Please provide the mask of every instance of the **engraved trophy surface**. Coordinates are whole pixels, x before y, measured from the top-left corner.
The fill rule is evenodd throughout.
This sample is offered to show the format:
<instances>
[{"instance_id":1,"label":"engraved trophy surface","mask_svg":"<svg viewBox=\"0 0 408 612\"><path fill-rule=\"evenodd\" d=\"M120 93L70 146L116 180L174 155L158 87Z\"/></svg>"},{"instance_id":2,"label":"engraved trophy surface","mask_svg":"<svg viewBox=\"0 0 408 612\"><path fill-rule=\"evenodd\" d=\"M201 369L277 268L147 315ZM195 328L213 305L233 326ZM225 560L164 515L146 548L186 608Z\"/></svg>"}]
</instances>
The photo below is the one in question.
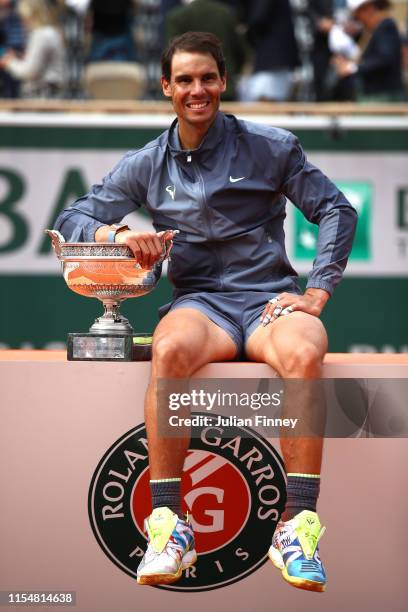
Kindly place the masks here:
<instances>
[{"instance_id":1,"label":"engraved trophy surface","mask_svg":"<svg viewBox=\"0 0 408 612\"><path fill-rule=\"evenodd\" d=\"M143 296L154 289L160 277L162 262L168 257L172 247L172 237L177 232L169 230L163 233L161 240L163 244L163 255L150 269L142 268L127 245L111 243L67 243L62 235L57 230L46 230L52 241L53 248L62 265L64 279L71 290L83 296L96 298L103 302L104 313L95 320L88 333L68 333L68 360L110 360L119 361L142 360L150 358L151 350L151 336L145 335L146 339L139 335L134 335L133 329L128 320L120 312L120 303L126 299Z\"/></svg>"}]
</instances>

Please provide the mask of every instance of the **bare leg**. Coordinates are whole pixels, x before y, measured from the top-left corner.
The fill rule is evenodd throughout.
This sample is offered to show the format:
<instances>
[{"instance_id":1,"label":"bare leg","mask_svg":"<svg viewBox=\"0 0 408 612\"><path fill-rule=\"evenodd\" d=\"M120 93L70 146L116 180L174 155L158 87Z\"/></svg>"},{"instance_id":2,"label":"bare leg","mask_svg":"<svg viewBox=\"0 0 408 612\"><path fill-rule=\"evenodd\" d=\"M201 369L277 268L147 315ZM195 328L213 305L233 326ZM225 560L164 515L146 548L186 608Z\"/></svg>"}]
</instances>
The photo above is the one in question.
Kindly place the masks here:
<instances>
[{"instance_id":1,"label":"bare leg","mask_svg":"<svg viewBox=\"0 0 408 612\"><path fill-rule=\"evenodd\" d=\"M265 327L258 327L248 340L246 348L246 353L250 359L267 363L275 369L281 377L289 379L310 379L310 384L299 385L300 393L296 391L296 382L287 386L291 392L285 400L285 409L289 410L292 417L297 415L301 419L313 418L316 413L316 388L311 379L320 378L323 358L327 350L327 337L324 327L319 319L306 313L297 311L289 315L280 317ZM281 436L281 448L287 472L295 473L320 474L322 458L323 438L316 436L303 438L295 434L294 438L289 435Z\"/></svg>"},{"instance_id":2,"label":"bare leg","mask_svg":"<svg viewBox=\"0 0 408 612\"><path fill-rule=\"evenodd\" d=\"M318 543L322 530L318 516L314 511L319 488L319 479L315 475L320 475L323 445L322 428L325 422L324 402L320 402L318 378L320 377L323 358L327 348L327 336L321 321L314 316L301 311L296 311L291 314L277 318L265 327L259 327L247 341L247 353L250 358L267 362L285 379L285 399L283 409L290 411L290 415L301 419L298 431L289 430L288 434L281 434L281 447L287 473L292 475L288 480L288 500L282 519L275 532L269 552L270 559L281 571L284 579L294 587L320 592L325 590L326 576L318 552ZM314 433L310 435L309 424Z\"/></svg>"},{"instance_id":3,"label":"bare leg","mask_svg":"<svg viewBox=\"0 0 408 612\"><path fill-rule=\"evenodd\" d=\"M185 434L163 438L159 425L160 421L157 398L157 379L187 379L200 367L212 361L221 361L233 359L236 353L236 346L229 335L200 312L191 308L182 308L171 312L162 319L155 331L153 341L152 373L145 401L145 419L148 436L150 479L159 479L181 477L184 461L190 440L190 432L186 429Z\"/></svg>"}]
</instances>

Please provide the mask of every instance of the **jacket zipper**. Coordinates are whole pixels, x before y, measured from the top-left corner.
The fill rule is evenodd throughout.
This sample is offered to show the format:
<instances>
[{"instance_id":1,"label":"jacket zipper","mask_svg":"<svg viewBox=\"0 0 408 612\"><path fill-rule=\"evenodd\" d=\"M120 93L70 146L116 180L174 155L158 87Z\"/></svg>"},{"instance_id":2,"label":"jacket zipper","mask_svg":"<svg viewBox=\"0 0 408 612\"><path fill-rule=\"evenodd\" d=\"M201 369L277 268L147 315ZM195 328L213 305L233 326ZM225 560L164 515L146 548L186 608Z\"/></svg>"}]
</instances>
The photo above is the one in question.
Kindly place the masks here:
<instances>
[{"instance_id":1,"label":"jacket zipper","mask_svg":"<svg viewBox=\"0 0 408 612\"><path fill-rule=\"evenodd\" d=\"M204 184L204 181L198 165L192 161L191 154L187 155L187 161L192 164L194 170L199 180L200 190L200 196L199 200L201 209L207 225L207 230L208 240L215 242L210 223L210 213L208 205L206 203ZM221 291L224 287L224 285L222 277L223 269L221 258L218 251L217 246L214 245L213 250L217 264L218 278Z\"/></svg>"},{"instance_id":2,"label":"jacket zipper","mask_svg":"<svg viewBox=\"0 0 408 612\"><path fill-rule=\"evenodd\" d=\"M199 180L200 192L199 199L200 207L206 222L207 226L207 240L213 240L213 236L210 224L210 218L209 209L205 201L205 197L204 182L203 178L198 166L195 162L191 162L194 170Z\"/></svg>"}]
</instances>

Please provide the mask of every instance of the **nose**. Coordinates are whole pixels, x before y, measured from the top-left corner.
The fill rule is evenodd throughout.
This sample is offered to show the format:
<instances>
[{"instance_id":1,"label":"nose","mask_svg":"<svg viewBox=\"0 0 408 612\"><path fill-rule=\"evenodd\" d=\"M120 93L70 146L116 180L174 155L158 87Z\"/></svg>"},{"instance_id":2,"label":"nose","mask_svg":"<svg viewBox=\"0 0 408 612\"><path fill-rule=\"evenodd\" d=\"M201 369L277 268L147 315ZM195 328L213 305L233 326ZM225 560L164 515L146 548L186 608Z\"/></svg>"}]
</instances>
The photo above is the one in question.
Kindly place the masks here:
<instances>
[{"instance_id":1,"label":"nose","mask_svg":"<svg viewBox=\"0 0 408 612\"><path fill-rule=\"evenodd\" d=\"M202 94L204 90L203 85L200 79L194 79L192 86L191 93L194 95L198 95Z\"/></svg>"}]
</instances>

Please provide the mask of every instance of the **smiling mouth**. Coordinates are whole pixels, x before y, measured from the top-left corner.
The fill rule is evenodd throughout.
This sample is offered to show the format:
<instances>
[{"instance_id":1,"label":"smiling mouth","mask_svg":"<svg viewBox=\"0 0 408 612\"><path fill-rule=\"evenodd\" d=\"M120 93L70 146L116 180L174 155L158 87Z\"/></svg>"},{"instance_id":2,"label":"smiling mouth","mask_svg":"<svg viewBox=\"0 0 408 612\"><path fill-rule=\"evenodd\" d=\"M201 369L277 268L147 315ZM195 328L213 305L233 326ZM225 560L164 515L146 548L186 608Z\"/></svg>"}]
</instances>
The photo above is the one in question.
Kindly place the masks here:
<instances>
[{"instance_id":1,"label":"smiling mouth","mask_svg":"<svg viewBox=\"0 0 408 612\"><path fill-rule=\"evenodd\" d=\"M209 101L205 101L203 102L191 102L187 103L187 107L194 110L201 110L205 108L209 105Z\"/></svg>"}]
</instances>

